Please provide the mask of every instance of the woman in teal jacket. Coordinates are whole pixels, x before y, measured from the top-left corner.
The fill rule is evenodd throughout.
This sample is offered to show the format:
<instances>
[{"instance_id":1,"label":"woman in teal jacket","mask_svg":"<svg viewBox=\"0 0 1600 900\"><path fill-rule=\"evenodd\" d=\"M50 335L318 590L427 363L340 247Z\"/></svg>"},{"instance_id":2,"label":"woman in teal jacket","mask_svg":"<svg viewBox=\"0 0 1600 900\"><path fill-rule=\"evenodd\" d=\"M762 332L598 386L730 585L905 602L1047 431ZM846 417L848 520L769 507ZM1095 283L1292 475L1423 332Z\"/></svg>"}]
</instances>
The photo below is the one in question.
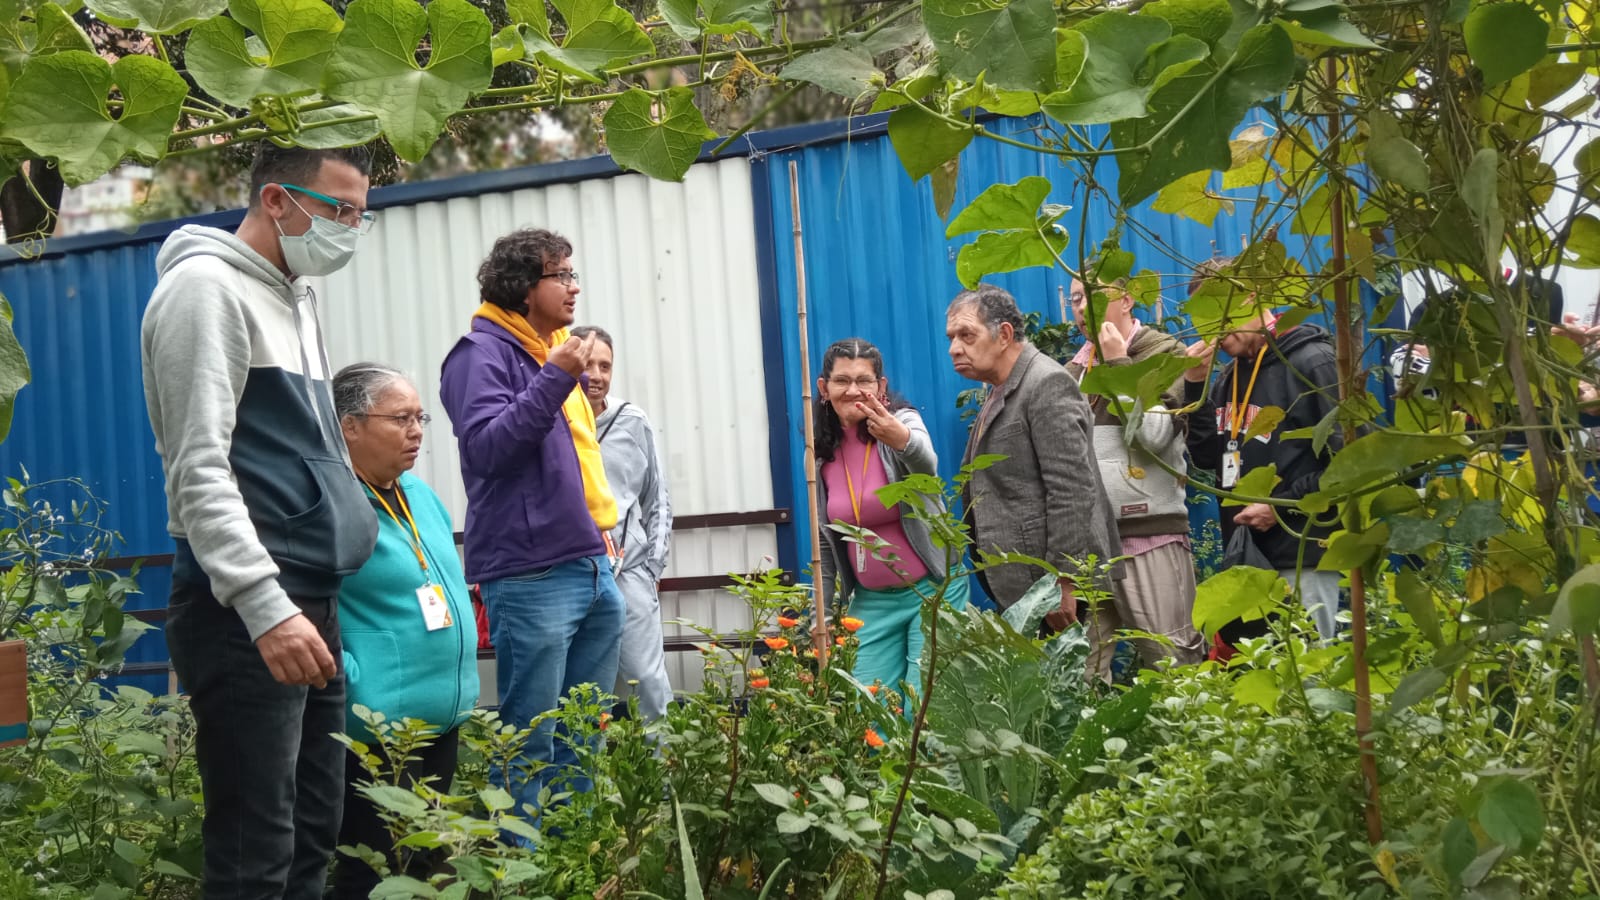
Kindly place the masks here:
<instances>
[{"instance_id":1,"label":"woman in teal jacket","mask_svg":"<svg viewBox=\"0 0 1600 900\"><path fill-rule=\"evenodd\" d=\"M476 659L477 631L450 517L439 497L409 470L415 465L428 419L415 388L402 373L380 364L360 363L342 369L333 380L335 404L355 472L361 480L379 521L378 543L366 565L342 583L338 603L347 686L347 734L370 745L373 736L352 710L357 704L383 714L386 720L417 719L436 727L439 733L406 767L406 780L432 778L435 789L448 790L457 763L458 729L477 704L479 684ZM365 845L390 857L390 870L398 872L391 839L373 804L358 792L359 783L371 780L353 753L346 756L345 806L339 844ZM342 856L335 877L335 898L366 898L380 880L372 868L360 860Z\"/></svg>"}]
</instances>

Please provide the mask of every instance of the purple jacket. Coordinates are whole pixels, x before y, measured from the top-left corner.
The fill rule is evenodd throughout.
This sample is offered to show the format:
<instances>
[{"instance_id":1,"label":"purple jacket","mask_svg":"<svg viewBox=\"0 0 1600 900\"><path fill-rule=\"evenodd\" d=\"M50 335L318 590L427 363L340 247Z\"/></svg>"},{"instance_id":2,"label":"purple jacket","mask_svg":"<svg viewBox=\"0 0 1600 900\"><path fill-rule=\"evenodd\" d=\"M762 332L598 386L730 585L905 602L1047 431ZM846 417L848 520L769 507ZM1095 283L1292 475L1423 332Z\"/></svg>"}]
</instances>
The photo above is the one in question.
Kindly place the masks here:
<instances>
[{"instance_id":1,"label":"purple jacket","mask_svg":"<svg viewBox=\"0 0 1600 900\"><path fill-rule=\"evenodd\" d=\"M468 502L465 524L465 572L468 582L489 581L605 553L603 541L586 505L577 453L562 409L563 401L578 385L577 379L554 365L541 366L505 328L475 317L471 332L459 340L442 365L440 397L454 427Z\"/></svg>"}]
</instances>

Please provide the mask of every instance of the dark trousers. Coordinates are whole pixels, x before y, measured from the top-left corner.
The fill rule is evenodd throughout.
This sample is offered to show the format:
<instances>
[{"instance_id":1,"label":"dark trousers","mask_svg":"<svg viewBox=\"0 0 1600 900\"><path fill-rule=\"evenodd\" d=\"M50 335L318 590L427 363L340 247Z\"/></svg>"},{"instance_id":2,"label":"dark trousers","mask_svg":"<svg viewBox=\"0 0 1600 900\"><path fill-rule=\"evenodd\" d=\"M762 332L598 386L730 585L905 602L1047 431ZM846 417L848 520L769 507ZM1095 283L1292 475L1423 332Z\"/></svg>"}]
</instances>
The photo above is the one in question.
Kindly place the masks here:
<instances>
[{"instance_id":1,"label":"dark trousers","mask_svg":"<svg viewBox=\"0 0 1600 900\"><path fill-rule=\"evenodd\" d=\"M395 855L389 830L378 814L376 806L358 791L358 783L374 780L354 754L346 751L345 765L344 817L339 834L339 845L354 847L364 845L387 856L391 874L405 874L425 882L437 854L415 851L409 866L402 870ZM415 758L405 766L399 784L408 788L418 780L436 776L430 785L438 791L447 792L451 786L458 758L459 729L452 729L433 739L432 745L414 752ZM334 885L334 900L366 900L380 880L376 872L362 860L342 855L335 868ZM369 752L388 763L387 756L369 743ZM380 783L392 783L386 776Z\"/></svg>"},{"instance_id":2,"label":"dark trousers","mask_svg":"<svg viewBox=\"0 0 1600 900\"><path fill-rule=\"evenodd\" d=\"M165 632L173 666L189 697L197 728L196 755L205 801L203 898L211 900L321 900L339 829L345 748L330 736L345 729L345 687L343 671L323 689L282 684L274 679L236 612L220 605L205 582L175 578ZM341 658L336 599L295 600L322 635L336 661Z\"/></svg>"}]
</instances>

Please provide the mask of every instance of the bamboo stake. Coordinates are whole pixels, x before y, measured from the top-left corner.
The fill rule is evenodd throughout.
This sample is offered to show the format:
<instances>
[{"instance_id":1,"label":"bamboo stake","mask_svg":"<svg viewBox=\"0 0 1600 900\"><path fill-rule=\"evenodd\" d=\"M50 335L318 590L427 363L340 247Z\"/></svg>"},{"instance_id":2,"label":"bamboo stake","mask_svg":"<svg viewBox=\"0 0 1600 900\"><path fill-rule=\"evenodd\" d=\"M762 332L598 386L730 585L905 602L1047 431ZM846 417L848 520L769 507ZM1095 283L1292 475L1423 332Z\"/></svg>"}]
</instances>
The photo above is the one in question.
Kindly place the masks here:
<instances>
[{"instance_id":1,"label":"bamboo stake","mask_svg":"<svg viewBox=\"0 0 1600 900\"><path fill-rule=\"evenodd\" d=\"M1379 779L1375 747L1370 735L1372 724L1370 676L1368 665L1364 570L1358 565L1350 570L1352 629L1352 660L1354 671L1358 749L1366 796L1364 812L1368 840L1375 845L1383 840ZM1341 403L1359 391L1357 361L1361 338L1352 314L1345 242L1344 185L1335 175L1330 175L1332 189L1330 199L1336 330L1336 351ZM1338 156L1337 146L1342 128L1340 109L1335 104L1329 124L1334 159ZM1337 86L1337 62L1330 57L1327 62L1327 75L1330 92ZM1354 428L1347 424L1342 428L1345 445L1352 443L1357 436ZM1352 524L1358 514L1355 503L1345 513Z\"/></svg>"},{"instance_id":2,"label":"bamboo stake","mask_svg":"<svg viewBox=\"0 0 1600 900\"><path fill-rule=\"evenodd\" d=\"M810 369L807 312L807 290L797 162L791 159L788 166L789 174L797 296L797 324L802 382L803 415L805 448L804 460L810 528L811 563L814 611L813 640L819 667L827 667L830 644L830 633L821 575L821 551L817 499L817 469L814 444L813 388Z\"/></svg>"}]
</instances>

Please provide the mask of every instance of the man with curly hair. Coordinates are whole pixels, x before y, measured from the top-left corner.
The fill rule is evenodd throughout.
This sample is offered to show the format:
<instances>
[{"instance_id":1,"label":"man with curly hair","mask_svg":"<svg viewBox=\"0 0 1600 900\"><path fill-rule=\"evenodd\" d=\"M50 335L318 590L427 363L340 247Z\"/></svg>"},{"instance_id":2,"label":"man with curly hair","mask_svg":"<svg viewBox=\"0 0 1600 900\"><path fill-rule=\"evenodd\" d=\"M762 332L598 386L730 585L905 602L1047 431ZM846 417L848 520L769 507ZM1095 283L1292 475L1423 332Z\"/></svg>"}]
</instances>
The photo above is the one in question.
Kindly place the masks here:
<instances>
[{"instance_id":1,"label":"man with curly hair","mask_svg":"<svg viewBox=\"0 0 1600 900\"><path fill-rule=\"evenodd\" d=\"M569 336L580 288L569 240L547 229L522 229L500 238L478 270L481 301L469 331L448 354L442 369L441 400L453 423L468 501L465 525L466 578L481 584L497 659L497 682L501 719L520 728L554 707L576 686L595 685L608 692L615 683L625 608L609 563L605 534L617 525L617 513L596 438L595 417L581 384L596 339ZM541 790L588 790L590 781L576 766L575 748L565 736L558 740L554 723L546 720L536 728L519 760L492 775L526 808L539 809Z\"/></svg>"}]
</instances>

